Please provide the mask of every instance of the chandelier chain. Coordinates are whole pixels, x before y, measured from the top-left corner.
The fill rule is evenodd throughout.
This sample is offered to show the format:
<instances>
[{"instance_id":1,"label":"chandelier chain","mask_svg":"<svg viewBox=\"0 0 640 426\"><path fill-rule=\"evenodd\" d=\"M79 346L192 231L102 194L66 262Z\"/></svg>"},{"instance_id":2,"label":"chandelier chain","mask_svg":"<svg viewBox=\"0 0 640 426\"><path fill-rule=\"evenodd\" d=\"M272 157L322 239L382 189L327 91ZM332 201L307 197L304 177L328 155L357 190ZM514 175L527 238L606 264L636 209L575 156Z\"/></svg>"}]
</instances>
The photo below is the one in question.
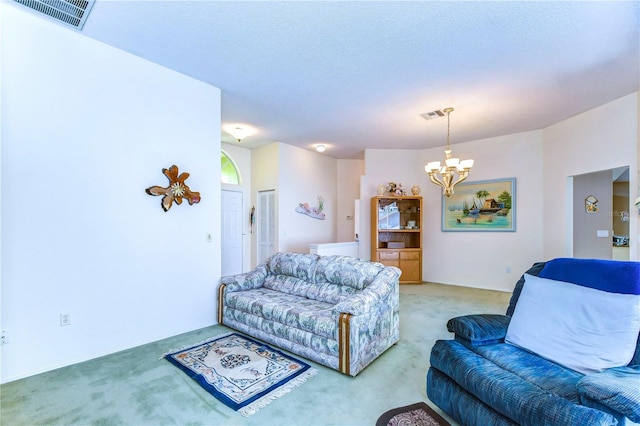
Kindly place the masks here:
<instances>
[{"instance_id":1,"label":"chandelier chain","mask_svg":"<svg viewBox=\"0 0 640 426\"><path fill-rule=\"evenodd\" d=\"M447 128L447 150L450 150L450 112L452 111L448 111L447 114L447 119L448 123Z\"/></svg>"},{"instance_id":2,"label":"chandelier chain","mask_svg":"<svg viewBox=\"0 0 640 426\"><path fill-rule=\"evenodd\" d=\"M447 145L446 149L450 151L450 113L455 110L453 109L455 108L449 107L442 110L447 114Z\"/></svg>"}]
</instances>

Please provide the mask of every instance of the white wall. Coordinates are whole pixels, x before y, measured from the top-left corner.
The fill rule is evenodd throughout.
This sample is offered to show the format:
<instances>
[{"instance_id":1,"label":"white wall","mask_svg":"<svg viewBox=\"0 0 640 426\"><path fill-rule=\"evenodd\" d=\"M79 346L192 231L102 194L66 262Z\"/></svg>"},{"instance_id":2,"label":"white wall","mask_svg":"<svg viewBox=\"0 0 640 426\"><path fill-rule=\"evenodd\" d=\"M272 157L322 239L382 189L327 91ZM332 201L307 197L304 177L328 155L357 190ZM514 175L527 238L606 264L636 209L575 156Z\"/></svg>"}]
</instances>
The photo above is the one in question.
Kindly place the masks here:
<instances>
[{"instance_id":1,"label":"white wall","mask_svg":"<svg viewBox=\"0 0 640 426\"><path fill-rule=\"evenodd\" d=\"M354 241L355 237L355 201L360 199L360 178L364 173L364 160L350 159L339 159L337 162L337 188L336 192L337 196L337 241L341 242Z\"/></svg>"},{"instance_id":2,"label":"white wall","mask_svg":"<svg viewBox=\"0 0 640 426\"><path fill-rule=\"evenodd\" d=\"M2 329L10 331L11 342L1 346L1 381L4 382L209 325L215 324L216 284L220 276L220 90L95 41L76 32L1 3L2 25ZM160 170L174 164L191 175L185 183L200 193L203 201L191 207L186 201L165 213L160 206L160 198L145 194L145 188L169 183ZM71 325L60 327L59 313L71 314ZM214 243L205 243L205 233L214 234Z\"/></svg>"},{"instance_id":3,"label":"white wall","mask_svg":"<svg viewBox=\"0 0 640 426\"><path fill-rule=\"evenodd\" d=\"M542 260L542 234L543 224L540 204L541 200L543 171L541 131L534 131L477 141L453 146L454 153L462 158L473 158L475 163L468 180L473 181L516 177L515 203L516 232L441 232L441 203L428 204L425 212L430 232L426 233L424 270L426 280L442 283L511 291L521 274L535 262ZM429 193L440 192L436 186L430 183Z\"/></svg>"},{"instance_id":4,"label":"white wall","mask_svg":"<svg viewBox=\"0 0 640 426\"><path fill-rule=\"evenodd\" d=\"M309 253L309 244L319 243L336 242L337 204L337 160L311 151L280 143L279 148L280 167L279 172L278 210L278 250ZM308 203L310 207L318 207L318 195L324 199L324 206L325 220L320 220L294 211L300 203Z\"/></svg>"},{"instance_id":5,"label":"white wall","mask_svg":"<svg viewBox=\"0 0 640 426\"><path fill-rule=\"evenodd\" d=\"M400 181L408 188L416 183L422 188L423 204L423 281L508 291L512 290L521 273L542 258L542 217L540 209L540 196L542 188L542 151L541 132L530 132L453 145L453 153L462 158L472 158L476 161L468 181L516 177L516 232L441 232L442 197L440 188L429 182L423 166L430 161L443 160L443 147L421 151L381 150L367 150L365 156L366 177L361 188L363 195L363 229L370 229L370 198L376 194L376 186L389 180ZM371 237L367 236L367 246Z\"/></svg>"},{"instance_id":6,"label":"white wall","mask_svg":"<svg viewBox=\"0 0 640 426\"><path fill-rule=\"evenodd\" d=\"M543 158L545 170L544 183L544 257L549 258L565 256L572 256L573 231L571 218L573 214L571 206L572 194L571 176L585 174L629 165L630 179L629 185L632 196L630 202L629 211L638 211L631 204L634 199L634 188L638 188L638 119L638 91L619 99L546 128L543 132L544 153ZM630 260L639 260L638 251L638 242L633 240L633 236L638 236L638 215L631 215L630 224Z\"/></svg>"},{"instance_id":7,"label":"white wall","mask_svg":"<svg viewBox=\"0 0 640 426\"><path fill-rule=\"evenodd\" d=\"M252 229L249 223L249 218L251 207L256 205L252 203L251 192L251 150L240 146L236 144L222 143L222 149L235 163L240 174L240 185L222 184L222 190L242 192L243 198L243 271L248 271L252 269L251 258L251 245Z\"/></svg>"},{"instance_id":8,"label":"white wall","mask_svg":"<svg viewBox=\"0 0 640 426\"><path fill-rule=\"evenodd\" d=\"M336 242L336 228L337 196L336 192L337 160L314 152L277 142L256 148L251 151L252 171L252 202L256 204L256 198L259 191L276 190L276 251L309 252L309 244ZM307 203L312 207L318 207L317 196L324 197L324 206L325 220L319 220L296 212L295 209L299 203ZM256 265L256 251L257 233L252 234L252 266Z\"/></svg>"}]
</instances>

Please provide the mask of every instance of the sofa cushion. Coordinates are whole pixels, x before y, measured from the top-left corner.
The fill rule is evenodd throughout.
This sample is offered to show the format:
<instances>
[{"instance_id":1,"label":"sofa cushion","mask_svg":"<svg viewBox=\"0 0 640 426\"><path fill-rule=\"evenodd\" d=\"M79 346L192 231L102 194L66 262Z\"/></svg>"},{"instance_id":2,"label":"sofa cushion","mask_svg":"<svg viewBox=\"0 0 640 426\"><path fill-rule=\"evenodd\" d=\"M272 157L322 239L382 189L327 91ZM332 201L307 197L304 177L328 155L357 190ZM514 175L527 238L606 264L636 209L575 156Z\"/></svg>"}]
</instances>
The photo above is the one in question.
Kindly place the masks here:
<instances>
[{"instance_id":1,"label":"sofa cushion","mask_svg":"<svg viewBox=\"0 0 640 426\"><path fill-rule=\"evenodd\" d=\"M227 308L225 315L225 325L229 326L265 342L269 342L281 348L336 369L338 368L337 358L339 354L338 341L334 339L318 335L311 332L292 327L235 309Z\"/></svg>"},{"instance_id":2,"label":"sofa cushion","mask_svg":"<svg viewBox=\"0 0 640 426\"><path fill-rule=\"evenodd\" d=\"M581 402L585 405L604 410L620 413L635 423L640 423L640 382L640 367L620 367L610 369L598 374L591 375L583 377L577 384L577 389L580 395Z\"/></svg>"},{"instance_id":3,"label":"sofa cushion","mask_svg":"<svg viewBox=\"0 0 640 426\"><path fill-rule=\"evenodd\" d=\"M318 260L320 256L313 254L286 252L280 252L271 256L267 261L267 266L269 274L278 275L286 275L298 278L302 280L312 281L317 265Z\"/></svg>"},{"instance_id":4,"label":"sofa cushion","mask_svg":"<svg viewBox=\"0 0 640 426\"><path fill-rule=\"evenodd\" d=\"M296 329L304 330L320 336L324 336L333 339L338 339L338 322L336 316L331 312L334 305L262 287L249 291L242 291L225 294L225 302L228 307L281 324Z\"/></svg>"},{"instance_id":5,"label":"sofa cushion","mask_svg":"<svg viewBox=\"0 0 640 426\"><path fill-rule=\"evenodd\" d=\"M448 331L455 333L455 339L466 345L474 346L479 345L484 345L503 342L510 321L510 317L504 315L488 314L477 314L456 317L451 319L447 322L447 327Z\"/></svg>"},{"instance_id":6,"label":"sofa cushion","mask_svg":"<svg viewBox=\"0 0 640 426\"><path fill-rule=\"evenodd\" d=\"M630 362L635 351L640 325L640 295L612 293L565 282L536 277L526 274L524 286L507 331L505 342L521 347L564 366L585 374L602 371L607 368L623 366Z\"/></svg>"},{"instance_id":7,"label":"sofa cushion","mask_svg":"<svg viewBox=\"0 0 640 426\"><path fill-rule=\"evenodd\" d=\"M333 255L335 256L324 256L319 259L314 279L315 283L330 283L338 285L351 287L355 290L362 290L370 284L384 267L381 263L367 261L347 256Z\"/></svg>"},{"instance_id":8,"label":"sofa cushion","mask_svg":"<svg viewBox=\"0 0 640 426\"><path fill-rule=\"evenodd\" d=\"M574 403L579 403L579 396L575 386L584 375L572 370L563 367L537 355L512 345L502 343L498 344L480 346L469 348L475 353L501 368L547 392L560 396Z\"/></svg>"},{"instance_id":9,"label":"sofa cushion","mask_svg":"<svg viewBox=\"0 0 640 426\"><path fill-rule=\"evenodd\" d=\"M263 287L272 290L290 294L334 305L344 300L358 291L355 288L326 282L318 283L286 275L268 275L263 282Z\"/></svg>"},{"instance_id":10,"label":"sofa cushion","mask_svg":"<svg viewBox=\"0 0 640 426\"><path fill-rule=\"evenodd\" d=\"M496 411L520 424L539 425L610 425L616 423L612 415L590 408L578 405L566 398L556 394L540 386L547 372L546 367L541 365L536 361L545 361L533 355L528 359L532 361L537 358L530 366L525 363L513 366L512 370L528 370L527 375L540 376L537 383L531 381L497 365L488 359L473 352L456 341L448 340L438 340L431 351L431 366L449 377L465 390ZM498 344L494 346L509 346L504 344Z\"/></svg>"}]
</instances>

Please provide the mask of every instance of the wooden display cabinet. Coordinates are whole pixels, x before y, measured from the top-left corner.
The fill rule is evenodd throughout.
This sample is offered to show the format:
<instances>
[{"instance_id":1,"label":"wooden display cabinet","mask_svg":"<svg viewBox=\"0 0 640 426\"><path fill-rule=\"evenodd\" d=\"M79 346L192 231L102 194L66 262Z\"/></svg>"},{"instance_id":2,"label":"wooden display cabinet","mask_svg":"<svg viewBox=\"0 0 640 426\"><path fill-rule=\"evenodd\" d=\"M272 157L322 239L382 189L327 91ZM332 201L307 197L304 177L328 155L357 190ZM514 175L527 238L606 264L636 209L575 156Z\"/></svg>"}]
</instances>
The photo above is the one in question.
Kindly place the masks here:
<instances>
[{"instance_id":1,"label":"wooden display cabinet","mask_svg":"<svg viewBox=\"0 0 640 426\"><path fill-rule=\"evenodd\" d=\"M376 196L371 199L371 260L380 262L388 266L394 266L401 269L400 283L413 284L422 283L422 228L421 224L422 196Z\"/></svg>"}]
</instances>

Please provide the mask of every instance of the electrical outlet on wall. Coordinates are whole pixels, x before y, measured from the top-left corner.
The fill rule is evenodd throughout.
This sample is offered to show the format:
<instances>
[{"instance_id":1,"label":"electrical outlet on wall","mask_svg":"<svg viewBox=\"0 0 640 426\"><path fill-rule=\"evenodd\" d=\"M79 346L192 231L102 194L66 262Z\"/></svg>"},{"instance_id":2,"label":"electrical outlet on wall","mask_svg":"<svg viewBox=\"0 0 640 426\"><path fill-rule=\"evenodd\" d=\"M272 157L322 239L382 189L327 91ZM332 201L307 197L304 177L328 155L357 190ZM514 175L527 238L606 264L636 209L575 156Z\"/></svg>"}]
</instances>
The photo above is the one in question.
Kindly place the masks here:
<instances>
[{"instance_id":1,"label":"electrical outlet on wall","mask_svg":"<svg viewBox=\"0 0 640 426\"><path fill-rule=\"evenodd\" d=\"M61 313L60 316L60 326L66 326L71 324L70 313Z\"/></svg>"},{"instance_id":2,"label":"electrical outlet on wall","mask_svg":"<svg viewBox=\"0 0 640 426\"><path fill-rule=\"evenodd\" d=\"M5 344L10 343L10 334L8 330L2 330L1 333L0 340L0 344Z\"/></svg>"}]
</instances>

